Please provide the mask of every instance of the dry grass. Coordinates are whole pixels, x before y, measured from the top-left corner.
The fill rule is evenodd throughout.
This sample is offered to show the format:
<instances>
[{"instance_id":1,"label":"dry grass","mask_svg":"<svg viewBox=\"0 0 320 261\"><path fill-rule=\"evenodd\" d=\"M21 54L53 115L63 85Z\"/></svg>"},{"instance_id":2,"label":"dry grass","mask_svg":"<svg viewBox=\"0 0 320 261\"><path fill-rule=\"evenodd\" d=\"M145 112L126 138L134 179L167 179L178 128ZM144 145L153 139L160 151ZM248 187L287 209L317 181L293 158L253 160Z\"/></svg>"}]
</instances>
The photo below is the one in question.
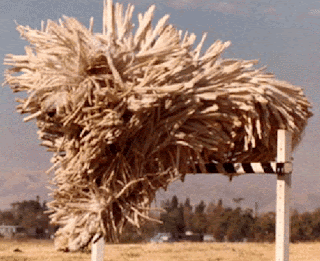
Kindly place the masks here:
<instances>
[{"instance_id":1,"label":"dry grass","mask_svg":"<svg viewBox=\"0 0 320 261\"><path fill-rule=\"evenodd\" d=\"M194 261L198 260L203 261L273 261L274 257L275 245L266 243L174 243L170 244L145 244L123 245L107 245L105 253L105 261L134 261L138 260L159 261L165 260ZM35 240L26 242L12 241L0 241L0 261L36 261L40 260L59 261L90 260L90 254L86 253L66 253L54 251L53 241L46 241ZM291 244L290 249L290 261L318 261L320 254L320 243L301 243L297 244ZM18 248L23 252L14 252Z\"/></svg>"}]
</instances>

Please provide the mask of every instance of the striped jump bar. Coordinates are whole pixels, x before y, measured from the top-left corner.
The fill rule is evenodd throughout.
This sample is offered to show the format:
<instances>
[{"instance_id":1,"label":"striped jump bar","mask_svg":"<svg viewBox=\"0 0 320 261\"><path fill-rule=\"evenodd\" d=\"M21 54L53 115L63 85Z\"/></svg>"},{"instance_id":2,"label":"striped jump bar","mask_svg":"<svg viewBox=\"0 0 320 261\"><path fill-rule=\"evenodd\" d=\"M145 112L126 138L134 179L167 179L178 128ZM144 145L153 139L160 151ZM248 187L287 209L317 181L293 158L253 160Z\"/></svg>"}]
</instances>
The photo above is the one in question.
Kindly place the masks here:
<instances>
[{"instance_id":1,"label":"striped jump bar","mask_svg":"<svg viewBox=\"0 0 320 261\"><path fill-rule=\"evenodd\" d=\"M216 173L237 174L288 174L292 172L293 168L291 162L282 163L272 162L260 162L258 163L209 163L205 164L206 169L208 173ZM198 173L201 173L200 167L198 165L196 166Z\"/></svg>"}]
</instances>

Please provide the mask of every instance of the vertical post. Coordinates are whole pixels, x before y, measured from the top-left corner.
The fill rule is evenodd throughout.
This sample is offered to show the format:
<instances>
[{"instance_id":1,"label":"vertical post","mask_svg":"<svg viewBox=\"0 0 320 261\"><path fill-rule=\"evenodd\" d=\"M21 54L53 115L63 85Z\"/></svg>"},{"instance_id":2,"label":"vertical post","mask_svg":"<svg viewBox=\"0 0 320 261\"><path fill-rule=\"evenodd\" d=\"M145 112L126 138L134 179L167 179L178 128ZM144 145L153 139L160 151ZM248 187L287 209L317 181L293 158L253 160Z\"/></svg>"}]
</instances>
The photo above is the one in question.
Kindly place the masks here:
<instances>
[{"instance_id":1,"label":"vertical post","mask_svg":"<svg viewBox=\"0 0 320 261\"><path fill-rule=\"evenodd\" d=\"M99 240L94 243L92 243L91 254L91 261L103 261L104 259L104 254L105 242L103 237L102 236ZM97 239L98 235L96 235L93 240L94 242Z\"/></svg>"},{"instance_id":2,"label":"vertical post","mask_svg":"<svg viewBox=\"0 0 320 261\"><path fill-rule=\"evenodd\" d=\"M290 231L290 204L291 182L291 174L277 174L277 192L276 215L276 261L289 261L289 253ZM277 162L282 163L291 161L292 149L292 138L291 133L285 130L278 130L277 147Z\"/></svg>"}]
</instances>

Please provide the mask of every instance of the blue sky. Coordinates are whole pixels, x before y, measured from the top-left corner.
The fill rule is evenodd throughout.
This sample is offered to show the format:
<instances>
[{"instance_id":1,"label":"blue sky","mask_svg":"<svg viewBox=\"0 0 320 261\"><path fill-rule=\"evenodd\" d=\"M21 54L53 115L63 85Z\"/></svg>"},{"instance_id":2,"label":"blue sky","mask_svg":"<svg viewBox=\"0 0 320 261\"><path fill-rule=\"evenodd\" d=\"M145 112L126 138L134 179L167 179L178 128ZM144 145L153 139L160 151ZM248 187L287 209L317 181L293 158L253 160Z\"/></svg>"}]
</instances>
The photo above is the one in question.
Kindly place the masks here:
<instances>
[{"instance_id":1,"label":"blue sky","mask_svg":"<svg viewBox=\"0 0 320 261\"><path fill-rule=\"evenodd\" d=\"M260 66L267 66L269 71L275 74L277 78L282 79L303 87L306 95L312 103L314 116L310 120L302 142L295 152L292 199L293 205L301 211L320 207L319 164L319 129L320 95L319 91L320 47L320 1L245 1L232 1L186 0L160 1L138 0L129 2L136 6L134 18L140 12L144 12L152 4L156 4L155 22L166 14L170 14L170 22L183 31L194 32L200 41L203 32L208 32L205 48L216 40L231 41L232 45L223 56L241 59L260 59ZM34 198L38 195L47 200L49 191L46 187L50 178L43 172L50 167L51 154L38 145L35 122L23 123L23 117L15 112L15 99L18 95L12 93L9 87L0 88L0 209L6 208L14 201ZM41 20L56 20L65 15L75 17L88 27L91 15L95 18L94 32L101 32L103 2L99 0L0 0L0 56L2 60L7 53L23 54L27 42L21 39L15 28L15 22L35 28L40 28ZM189 196L194 203L201 199L212 200L225 199L226 204L232 205L232 198L244 196L243 206L253 207L255 201L259 201L263 210L273 210L275 195L275 177L251 176L236 178L230 184L227 178L220 175L198 175L187 177L186 182L173 184L166 193L159 193L159 200L177 194L182 198ZM6 68L0 63L0 72ZM129 1L118 1L126 5ZM1 72L0 81L4 80Z\"/></svg>"}]
</instances>

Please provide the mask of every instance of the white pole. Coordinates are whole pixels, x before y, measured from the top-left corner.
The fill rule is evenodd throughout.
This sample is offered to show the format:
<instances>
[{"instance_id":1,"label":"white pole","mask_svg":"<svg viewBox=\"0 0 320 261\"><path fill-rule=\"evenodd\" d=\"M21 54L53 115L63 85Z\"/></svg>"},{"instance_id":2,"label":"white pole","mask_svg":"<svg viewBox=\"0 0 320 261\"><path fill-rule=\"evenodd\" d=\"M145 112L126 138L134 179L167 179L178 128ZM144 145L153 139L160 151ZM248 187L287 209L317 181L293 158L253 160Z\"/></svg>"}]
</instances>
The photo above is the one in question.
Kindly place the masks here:
<instances>
[{"instance_id":1,"label":"white pole","mask_svg":"<svg viewBox=\"0 0 320 261\"><path fill-rule=\"evenodd\" d=\"M289 261L289 252L290 230L290 205L291 183L291 174L277 174L277 193L276 216L276 261ZM278 130L277 151L277 162L279 163L290 162L292 154L292 138L291 133L285 130Z\"/></svg>"},{"instance_id":2,"label":"white pole","mask_svg":"<svg viewBox=\"0 0 320 261\"><path fill-rule=\"evenodd\" d=\"M102 261L104 260L104 256L105 242L103 237L102 236L99 240L94 243L92 243L91 256L91 261ZM96 235L93 240L94 241L96 240L98 236Z\"/></svg>"}]
</instances>

